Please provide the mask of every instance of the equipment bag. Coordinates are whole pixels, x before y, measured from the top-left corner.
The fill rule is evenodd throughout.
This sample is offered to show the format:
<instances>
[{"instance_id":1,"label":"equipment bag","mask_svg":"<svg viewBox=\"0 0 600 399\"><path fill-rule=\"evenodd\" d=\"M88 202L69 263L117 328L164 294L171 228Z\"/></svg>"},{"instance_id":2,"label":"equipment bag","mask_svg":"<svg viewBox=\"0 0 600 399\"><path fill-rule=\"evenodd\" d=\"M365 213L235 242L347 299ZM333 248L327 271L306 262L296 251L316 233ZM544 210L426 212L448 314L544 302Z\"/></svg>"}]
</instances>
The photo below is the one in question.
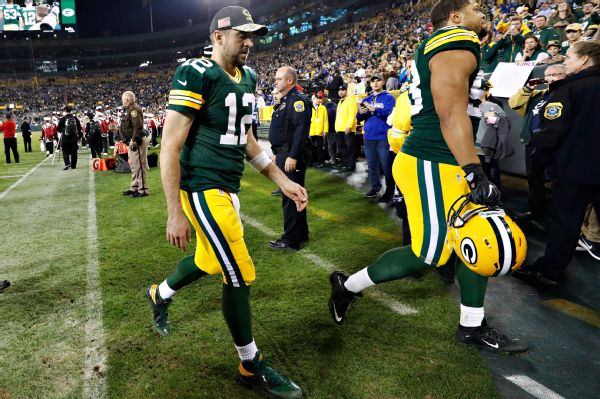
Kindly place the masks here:
<instances>
[{"instance_id":1,"label":"equipment bag","mask_svg":"<svg viewBox=\"0 0 600 399\"><path fill-rule=\"evenodd\" d=\"M78 130L77 127L77 120L74 115L68 115L65 121L65 129L62 138L63 142L70 142L77 141Z\"/></svg>"}]
</instances>

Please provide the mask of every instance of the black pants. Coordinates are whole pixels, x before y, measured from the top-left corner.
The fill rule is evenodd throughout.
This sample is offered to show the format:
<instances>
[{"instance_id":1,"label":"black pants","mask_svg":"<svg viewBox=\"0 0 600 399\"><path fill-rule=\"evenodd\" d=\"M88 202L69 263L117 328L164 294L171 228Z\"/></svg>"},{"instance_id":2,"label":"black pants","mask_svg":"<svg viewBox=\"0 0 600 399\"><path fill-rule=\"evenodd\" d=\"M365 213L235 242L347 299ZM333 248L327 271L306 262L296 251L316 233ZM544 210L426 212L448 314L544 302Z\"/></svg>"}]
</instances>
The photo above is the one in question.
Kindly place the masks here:
<instances>
[{"instance_id":1,"label":"black pants","mask_svg":"<svg viewBox=\"0 0 600 399\"><path fill-rule=\"evenodd\" d=\"M529 189L528 196L529 211L530 211L533 218L540 220L544 220L547 214L546 205L545 180L546 180L546 163L532 156L533 149L535 148L532 144L528 144L525 149L526 161L526 171Z\"/></svg>"},{"instance_id":2,"label":"black pants","mask_svg":"<svg viewBox=\"0 0 600 399\"><path fill-rule=\"evenodd\" d=\"M324 147L324 136L311 136L312 147L311 158L308 164L315 165L321 165L325 162L326 155Z\"/></svg>"},{"instance_id":3,"label":"black pants","mask_svg":"<svg viewBox=\"0 0 600 399\"><path fill-rule=\"evenodd\" d=\"M284 219L284 232L281 238L290 248L298 249L301 243L307 240L309 235L306 209L300 212L297 211L295 202L286 196L282 194L282 204ZM285 172L285 162L289 153L280 153L276 155L276 164L285 174L289 179L304 187L305 183L306 165L303 159L299 159L297 165L296 170L291 172Z\"/></svg>"},{"instance_id":4,"label":"black pants","mask_svg":"<svg viewBox=\"0 0 600 399\"><path fill-rule=\"evenodd\" d=\"M16 137L12 137L14 138L4 138L4 147L6 159L6 163L8 164L12 163L11 162L10 152L11 150L16 163L19 163L19 155L17 147L17 141Z\"/></svg>"},{"instance_id":5,"label":"black pants","mask_svg":"<svg viewBox=\"0 0 600 399\"><path fill-rule=\"evenodd\" d=\"M31 134L25 134L24 132L23 137L25 152L32 152L32 147Z\"/></svg>"},{"instance_id":6,"label":"black pants","mask_svg":"<svg viewBox=\"0 0 600 399\"><path fill-rule=\"evenodd\" d=\"M151 131L151 144L154 148L158 143L157 140L158 132L156 128L152 128Z\"/></svg>"},{"instance_id":7,"label":"black pants","mask_svg":"<svg viewBox=\"0 0 600 399\"><path fill-rule=\"evenodd\" d=\"M89 141L89 145L92 157L93 158L99 158L101 157L102 149L102 142L100 137L90 137Z\"/></svg>"},{"instance_id":8,"label":"black pants","mask_svg":"<svg viewBox=\"0 0 600 399\"><path fill-rule=\"evenodd\" d=\"M345 164L345 161L347 157L347 153L348 155L345 139L345 133L343 132L336 132L335 137L338 156L340 158L342 166L349 166Z\"/></svg>"},{"instance_id":9,"label":"black pants","mask_svg":"<svg viewBox=\"0 0 600 399\"><path fill-rule=\"evenodd\" d=\"M109 131L108 135L108 139L110 146L114 146L115 142L114 139L114 135L112 131Z\"/></svg>"},{"instance_id":10,"label":"black pants","mask_svg":"<svg viewBox=\"0 0 600 399\"><path fill-rule=\"evenodd\" d=\"M45 143L46 150L49 155L53 154L54 150L54 141L52 140L47 140Z\"/></svg>"},{"instance_id":11,"label":"black pants","mask_svg":"<svg viewBox=\"0 0 600 399\"><path fill-rule=\"evenodd\" d=\"M344 139L346 148L346 156L344 160L345 166L346 166L354 170L356 167L356 161L359 155L360 150L360 146L359 137L353 132L344 135Z\"/></svg>"},{"instance_id":12,"label":"black pants","mask_svg":"<svg viewBox=\"0 0 600 399\"><path fill-rule=\"evenodd\" d=\"M571 260L581 233L581 228L587 207L591 202L595 209L600 209L600 185L586 185L562 178L556 177L553 180L552 193L552 219L550 223L548 236L544 255L535 262L533 268L553 278L561 278Z\"/></svg>"},{"instance_id":13,"label":"black pants","mask_svg":"<svg viewBox=\"0 0 600 399\"><path fill-rule=\"evenodd\" d=\"M78 146L77 142L70 142L64 143L64 141L61 145L63 157L64 162L65 166L71 166L71 168L75 169L77 164L77 154Z\"/></svg>"},{"instance_id":14,"label":"black pants","mask_svg":"<svg viewBox=\"0 0 600 399\"><path fill-rule=\"evenodd\" d=\"M335 162L337 157L339 159L336 141L336 137L335 139L336 133L334 132L329 132L326 134L327 148L330 162Z\"/></svg>"}]
</instances>

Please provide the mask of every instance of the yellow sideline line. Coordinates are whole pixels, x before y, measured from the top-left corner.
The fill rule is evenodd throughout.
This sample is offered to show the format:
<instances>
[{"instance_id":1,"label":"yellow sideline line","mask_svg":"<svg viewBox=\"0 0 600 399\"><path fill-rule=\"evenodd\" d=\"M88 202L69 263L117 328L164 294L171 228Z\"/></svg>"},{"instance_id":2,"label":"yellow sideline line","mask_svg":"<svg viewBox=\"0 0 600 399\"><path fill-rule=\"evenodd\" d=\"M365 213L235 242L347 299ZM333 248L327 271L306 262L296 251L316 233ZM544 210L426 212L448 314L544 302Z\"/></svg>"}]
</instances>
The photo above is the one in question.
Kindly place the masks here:
<instances>
[{"instance_id":1,"label":"yellow sideline line","mask_svg":"<svg viewBox=\"0 0 600 399\"><path fill-rule=\"evenodd\" d=\"M310 206L306 209L310 212L322 219L335 222L345 222L346 220L347 219L343 216L337 215L322 209L312 206Z\"/></svg>"},{"instance_id":2,"label":"yellow sideline line","mask_svg":"<svg viewBox=\"0 0 600 399\"><path fill-rule=\"evenodd\" d=\"M581 305L569 301L564 299L553 299L542 301L541 303L553 309L582 321L597 328L600 328L600 313Z\"/></svg>"},{"instance_id":3,"label":"yellow sideline line","mask_svg":"<svg viewBox=\"0 0 600 399\"><path fill-rule=\"evenodd\" d=\"M371 237L379 239L383 241L392 241L397 239L398 237L395 235L388 233L382 231L376 228L372 227L361 227L356 230L361 234Z\"/></svg>"}]
</instances>

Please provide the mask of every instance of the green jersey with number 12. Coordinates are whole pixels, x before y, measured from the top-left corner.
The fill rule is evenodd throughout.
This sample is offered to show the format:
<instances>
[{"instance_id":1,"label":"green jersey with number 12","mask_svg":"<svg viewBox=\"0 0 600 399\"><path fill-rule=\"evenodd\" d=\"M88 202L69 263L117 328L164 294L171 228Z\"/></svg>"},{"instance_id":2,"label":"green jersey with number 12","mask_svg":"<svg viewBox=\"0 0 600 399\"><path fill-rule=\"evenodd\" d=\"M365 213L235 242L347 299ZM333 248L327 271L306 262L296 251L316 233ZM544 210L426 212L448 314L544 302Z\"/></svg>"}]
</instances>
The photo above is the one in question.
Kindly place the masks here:
<instances>
[{"instance_id":1,"label":"green jersey with number 12","mask_svg":"<svg viewBox=\"0 0 600 399\"><path fill-rule=\"evenodd\" d=\"M207 58L189 59L179 66L175 73L169 95L168 109L193 115L194 121L188 134L186 142L180 156L181 174L180 188L189 191L202 191L216 188L233 193L240 191L240 184L246 152L247 133L252 124L252 118L255 96L256 76L252 69L245 67L236 70L235 77L229 74L213 60Z\"/></svg>"},{"instance_id":2,"label":"green jersey with number 12","mask_svg":"<svg viewBox=\"0 0 600 399\"><path fill-rule=\"evenodd\" d=\"M23 18L24 24L24 30L30 30L31 27L37 23L36 16L36 11L35 7L31 6L33 7L24 7L21 9L21 13Z\"/></svg>"}]
</instances>

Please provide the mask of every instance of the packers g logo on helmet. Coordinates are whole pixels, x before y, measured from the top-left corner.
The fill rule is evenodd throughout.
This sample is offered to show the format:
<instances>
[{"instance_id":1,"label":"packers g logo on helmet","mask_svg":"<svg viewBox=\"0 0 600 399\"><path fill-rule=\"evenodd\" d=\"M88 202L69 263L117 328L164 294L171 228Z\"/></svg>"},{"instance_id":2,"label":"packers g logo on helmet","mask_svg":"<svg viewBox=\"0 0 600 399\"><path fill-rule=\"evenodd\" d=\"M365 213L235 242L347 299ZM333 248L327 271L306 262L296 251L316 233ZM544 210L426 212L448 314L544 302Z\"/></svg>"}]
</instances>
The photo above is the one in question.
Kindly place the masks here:
<instances>
[{"instance_id":1,"label":"packers g logo on helmet","mask_svg":"<svg viewBox=\"0 0 600 399\"><path fill-rule=\"evenodd\" d=\"M500 208L493 208L471 204L468 196L462 196L451 207L448 213L448 224L447 245L452 249L468 268L478 274L485 276L503 276L521 267L526 255L527 245L525 237L522 231L506 213Z\"/></svg>"}]
</instances>

